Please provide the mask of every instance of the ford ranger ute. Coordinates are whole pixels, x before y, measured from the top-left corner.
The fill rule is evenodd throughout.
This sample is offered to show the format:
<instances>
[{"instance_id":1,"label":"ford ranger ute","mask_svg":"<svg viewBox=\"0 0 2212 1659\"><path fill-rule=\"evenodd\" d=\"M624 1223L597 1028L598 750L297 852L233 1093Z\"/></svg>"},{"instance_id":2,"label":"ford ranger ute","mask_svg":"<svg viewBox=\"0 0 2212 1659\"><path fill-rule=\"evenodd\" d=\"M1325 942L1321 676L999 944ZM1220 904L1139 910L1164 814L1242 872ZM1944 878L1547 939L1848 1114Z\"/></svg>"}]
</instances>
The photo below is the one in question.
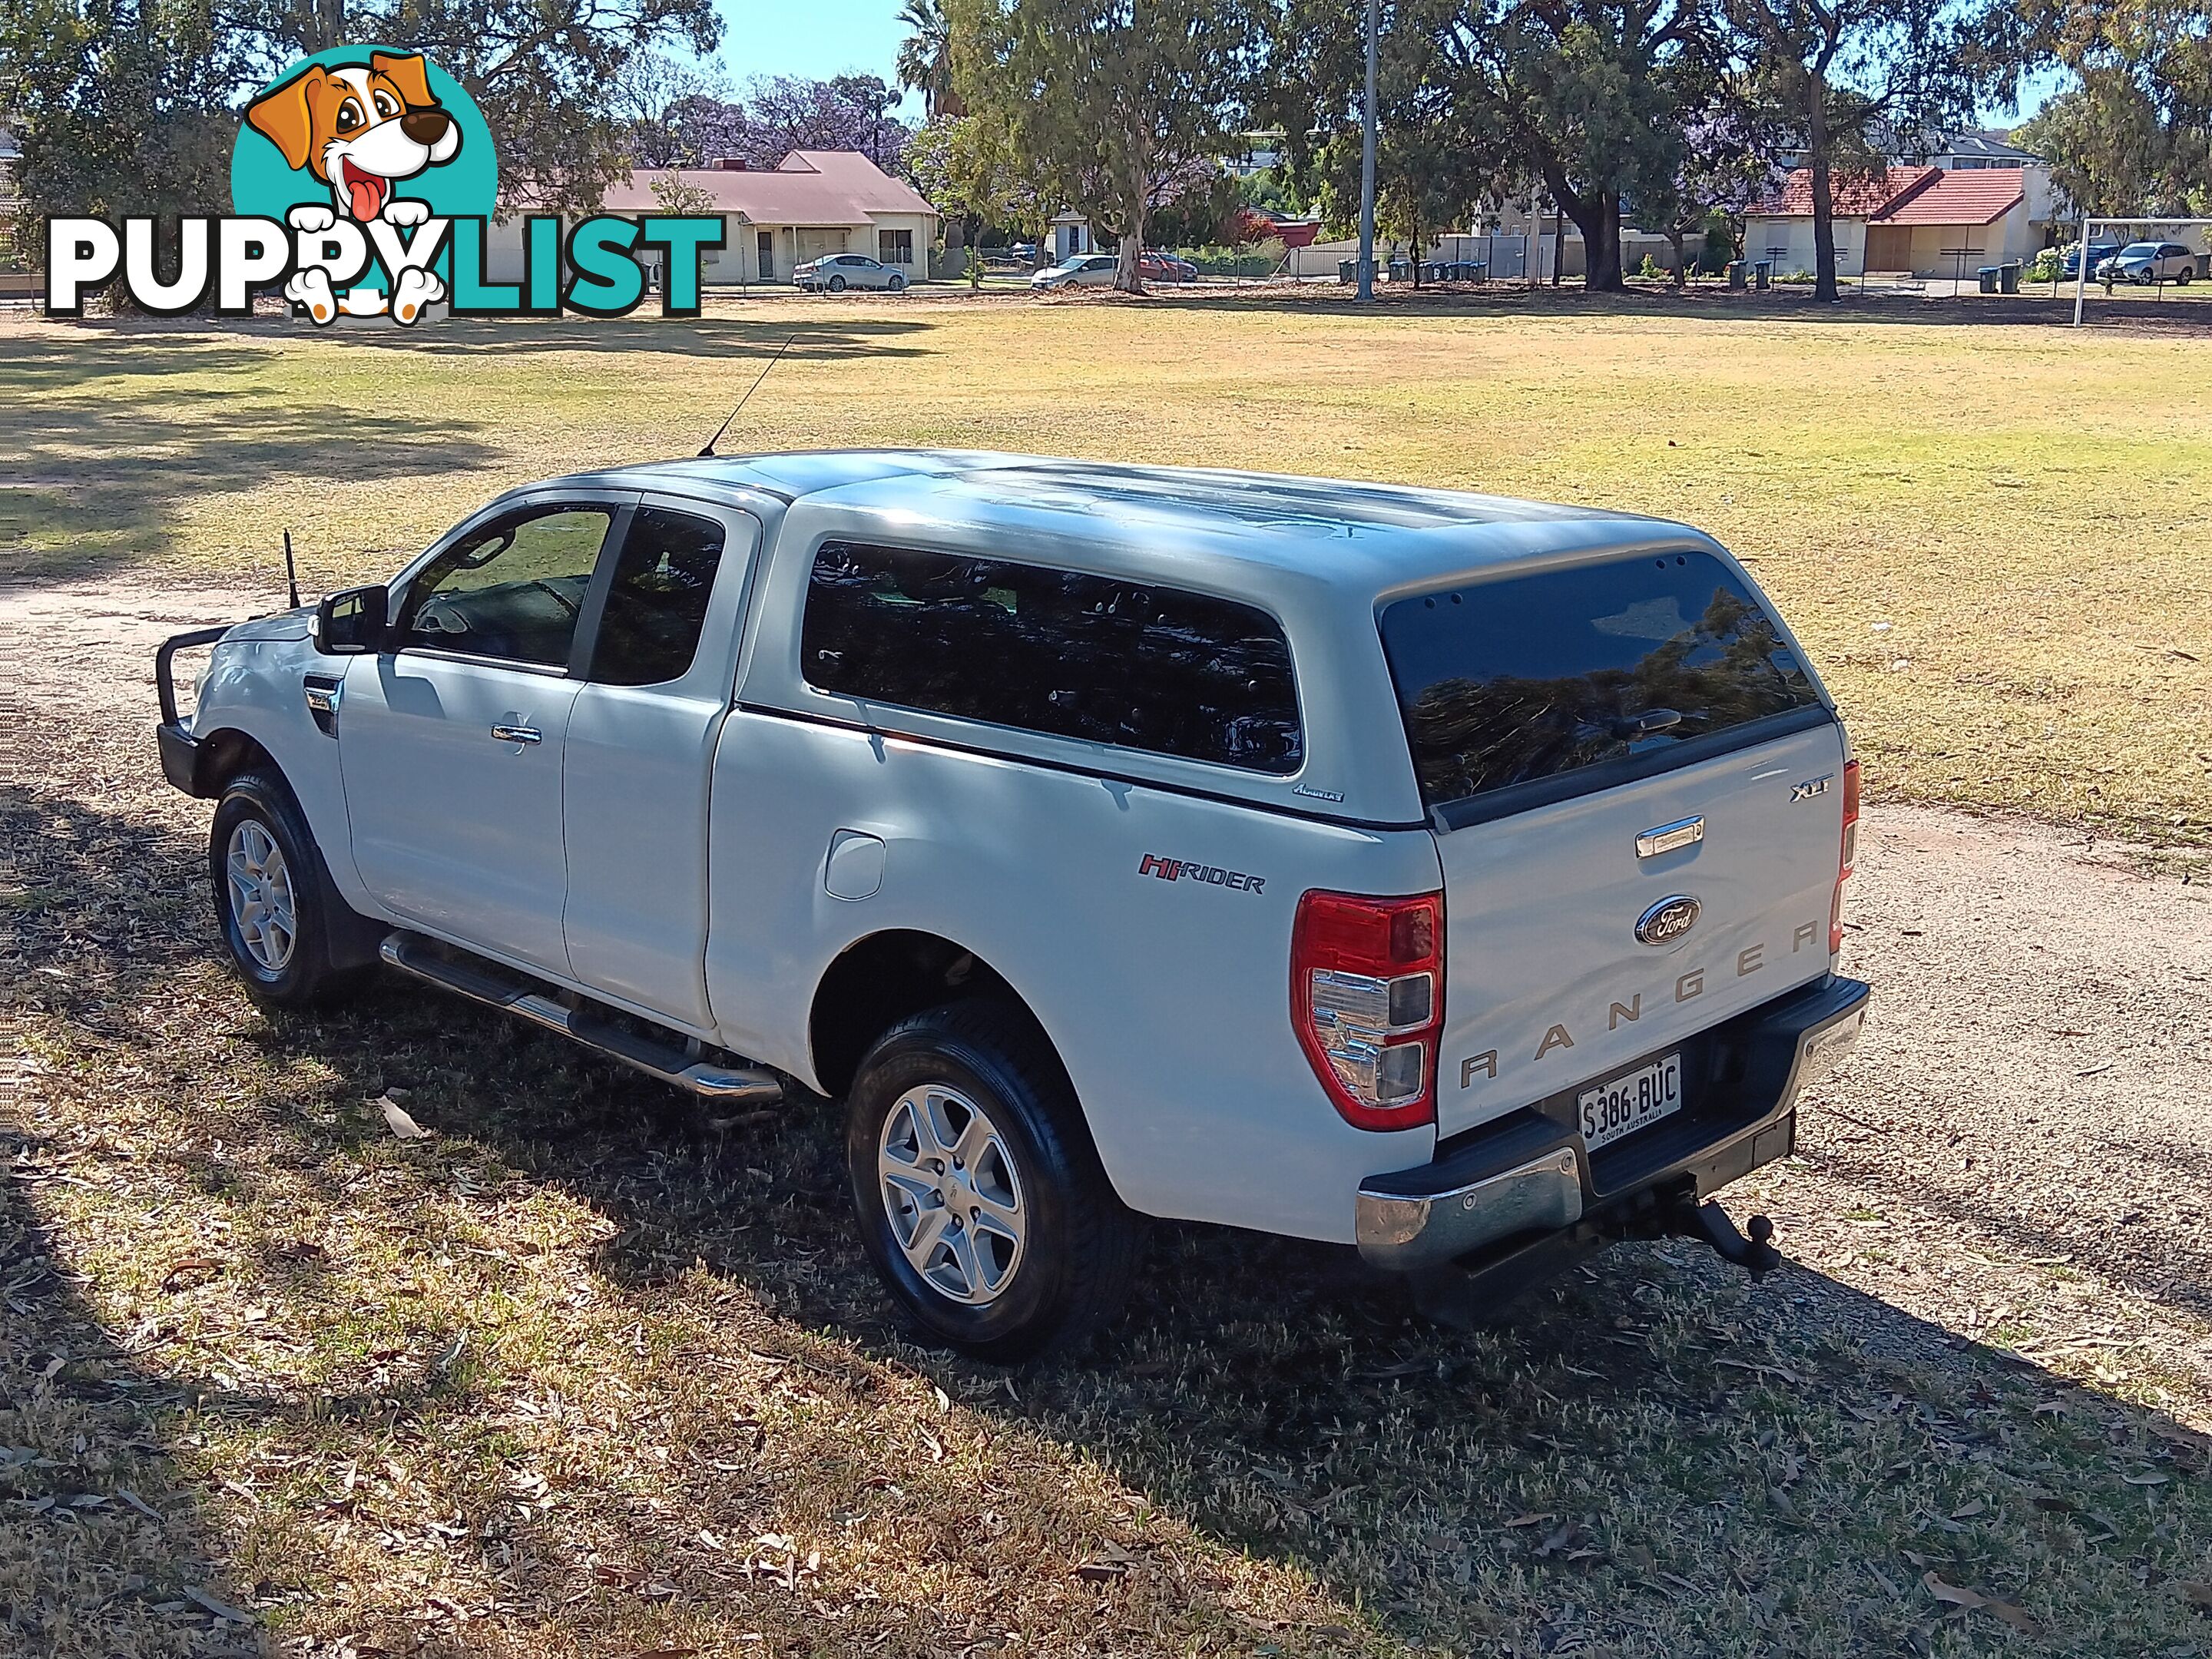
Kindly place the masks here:
<instances>
[{"instance_id":1,"label":"ford ranger ute","mask_svg":"<svg viewBox=\"0 0 2212 1659\"><path fill-rule=\"evenodd\" d=\"M1747 1240L1708 1194L1792 1151L1800 1085L1827 1075L1858 1033L1868 988L1836 972L1857 809L1857 769L1830 696L1744 568L1700 532L1655 520L1437 490L960 452L777 454L644 465L549 480L492 501L383 584L163 645L157 663L166 776L215 805L209 866L223 939L252 993L285 1006L325 999L376 963L553 1029L696 1096L764 1106L794 1084L846 1103L845 1154L862 1243L891 1295L928 1339L1003 1360L1068 1345L1109 1316L1135 1268L1142 1217L1176 1218L1340 1243L1423 1285L1510 1287L1620 1237L1691 1233L1757 1271L1778 1259L1759 1218ZM171 683L178 649L213 643L188 717Z\"/></svg>"}]
</instances>

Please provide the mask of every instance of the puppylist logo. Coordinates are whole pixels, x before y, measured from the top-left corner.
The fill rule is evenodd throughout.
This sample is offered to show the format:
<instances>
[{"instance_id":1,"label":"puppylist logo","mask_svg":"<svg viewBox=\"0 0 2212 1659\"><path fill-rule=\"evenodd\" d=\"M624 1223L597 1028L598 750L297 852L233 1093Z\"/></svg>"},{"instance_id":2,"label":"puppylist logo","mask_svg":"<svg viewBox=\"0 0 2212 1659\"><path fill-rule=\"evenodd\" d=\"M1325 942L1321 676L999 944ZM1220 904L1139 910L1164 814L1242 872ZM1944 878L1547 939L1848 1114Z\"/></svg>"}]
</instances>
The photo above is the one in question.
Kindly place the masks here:
<instances>
[{"instance_id":1,"label":"puppylist logo","mask_svg":"<svg viewBox=\"0 0 2212 1659\"><path fill-rule=\"evenodd\" d=\"M414 325L440 303L460 316L625 316L646 298L645 251L659 252L664 316L698 316L701 257L724 244L724 221L715 216L593 216L566 229L556 216L527 216L517 226L495 226L498 175L490 131L471 98L453 77L422 55L374 45L338 47L301 60L246 104L231 161L233 215L179 219L173 276L161 278L155 218L54 217L47 222L46 304L50 315L81 316L85 295L119 279L135 305L156 315L181 315L209 302L221 316L248 316L255 294L281 290L295 315L326 327L342 315ZM520 264L519 282L491 282L487 270L505 262Z\"/></svg>"}]
</instances>

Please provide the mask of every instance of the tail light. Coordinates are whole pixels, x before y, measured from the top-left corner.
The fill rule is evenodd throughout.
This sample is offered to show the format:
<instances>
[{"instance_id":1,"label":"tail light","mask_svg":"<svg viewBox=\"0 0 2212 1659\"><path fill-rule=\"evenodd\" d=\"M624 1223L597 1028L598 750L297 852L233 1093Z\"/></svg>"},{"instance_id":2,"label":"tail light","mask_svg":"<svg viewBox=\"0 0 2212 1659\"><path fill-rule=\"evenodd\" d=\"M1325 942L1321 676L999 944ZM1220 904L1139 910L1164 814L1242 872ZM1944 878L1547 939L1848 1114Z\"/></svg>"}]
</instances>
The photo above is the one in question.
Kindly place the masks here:
<instances>
[{"instance_id":1,"label":"tail light","mask_svg":"<svg viewBox=\"0 0 2212 1659\"><path fill-rule=\"evenodd\" d=\"M1838 869L1832 905L1830 932L1830 950L1832 956L1839 951L1844 940L1843 915L1844 882L1853 874L1860 807L1860 763L1855 759L1847 763L1844 769L1843 816Z\"/></svg>"},{"instance_id":2,"label":"tail light","mask_svg":"<svg viewBox=\"0 0 2212 1659\"><path fill-rule=\"evenodd\" d=\"M1434 1121L1436 1058L1443 1012L1443 897L1439 893L1395 899L1314 890L1303 895L1297 911L1291 947L1293 1020L1300 1042L1336 1109L1350 1124L1366 1129L1394 1129L1429 1124Z\"/></svg>"}]
</instances>

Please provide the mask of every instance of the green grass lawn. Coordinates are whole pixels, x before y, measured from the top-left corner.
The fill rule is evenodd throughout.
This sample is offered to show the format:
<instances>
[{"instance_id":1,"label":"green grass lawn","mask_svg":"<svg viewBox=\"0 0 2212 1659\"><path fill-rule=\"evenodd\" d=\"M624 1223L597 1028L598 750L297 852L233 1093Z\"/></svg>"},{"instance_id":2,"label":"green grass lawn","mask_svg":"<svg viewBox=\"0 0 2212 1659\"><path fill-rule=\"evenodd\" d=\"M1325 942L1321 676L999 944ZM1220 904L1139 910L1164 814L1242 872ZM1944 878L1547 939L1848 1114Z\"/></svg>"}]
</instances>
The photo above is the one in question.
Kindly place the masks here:
<instances>
[{"instance_id":1,"label":"green grass lawn","mask_svg":"<svg viewBox=\"0 0 2212 1659\"><path fill-rule=\"evenodd\" d=\"M1395 307L1362 316L1335 302L1212 300L1130 304L913 297L716 303L700 322L434 324L410 333L380 325L336 337L269 323L220 330L0 323L0 572L137 566L251 579L276 591L278 529L291 526L312 586L377 577L492 492L550 472L695 451L787 336L805 330L723 447L938 444L1263 468L1472 488L1674 515L1706 528L1754 563L1847 708L1875 797L2016 808L2156 842L2212 841L2212 398L2201 337L1919 322L1911 307L1808 320L1709 302L1695 307Z\"/></svg>"}]
</instances>

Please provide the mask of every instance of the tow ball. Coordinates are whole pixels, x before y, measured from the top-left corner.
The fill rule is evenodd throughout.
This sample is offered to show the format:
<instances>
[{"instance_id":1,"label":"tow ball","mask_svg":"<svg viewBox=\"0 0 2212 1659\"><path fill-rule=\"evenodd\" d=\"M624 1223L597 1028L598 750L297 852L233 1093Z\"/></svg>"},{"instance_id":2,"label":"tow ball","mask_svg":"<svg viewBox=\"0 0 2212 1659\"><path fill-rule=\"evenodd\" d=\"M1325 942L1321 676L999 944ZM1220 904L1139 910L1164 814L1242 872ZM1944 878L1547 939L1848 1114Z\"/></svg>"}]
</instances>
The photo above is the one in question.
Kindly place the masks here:
<instances>
[{"instance_id":1,"label":"tow ball","mask_svg":"<svg viewBox=\"0 0 2212 1659\"><path fill-rule=\"evenodd\" d=\"M1675 1216L1676 1230L1685 1236L1703 1240L1724 1259L1744 1267L1755 1281L1783 1264L1783 1257L1771 1243L1775 1228L1770 1218L1761 1213L1750 1216L1741 1233L1718 1201L1708 1200L1700 1205L1686 1196L1680 1201Z\"/></svg>"}]
</instances>

